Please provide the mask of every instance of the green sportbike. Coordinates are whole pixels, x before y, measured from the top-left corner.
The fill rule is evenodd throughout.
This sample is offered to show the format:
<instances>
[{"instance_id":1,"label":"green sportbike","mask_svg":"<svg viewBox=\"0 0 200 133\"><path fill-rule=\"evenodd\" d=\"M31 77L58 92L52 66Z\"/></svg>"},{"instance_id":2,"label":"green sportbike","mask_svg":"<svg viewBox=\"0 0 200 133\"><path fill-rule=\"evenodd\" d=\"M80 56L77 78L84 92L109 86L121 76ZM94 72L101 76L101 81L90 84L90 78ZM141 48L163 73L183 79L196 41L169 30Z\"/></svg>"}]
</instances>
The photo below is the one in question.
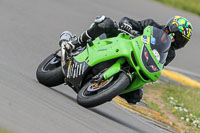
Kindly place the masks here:
<instances>
[{"instance_id":1,"label":"green sportbike","mask_svg":"<svg viewBox=\"0 0 200 133\"><path fill-rule=\"evenodd\" d=\"M121 32L116 37L108 38L102 38L101 36L93 41L89 41L84 49L77 49L71 52L67 52L64 44L61 44L61 49L52 54L43 61L39 66L36 73L38 81L43 84L49 87L55 86L64 83L72 88L77 94L77 101L80 105L88 108L96 106L112 100L115 96L133 91L150 82L154 82L158 80L161 74L171 43L170 37L162 30L152 26L147 26L144 30L142 35L134 34L134 35L120 29Z\"/></svg>"}]
</instances>

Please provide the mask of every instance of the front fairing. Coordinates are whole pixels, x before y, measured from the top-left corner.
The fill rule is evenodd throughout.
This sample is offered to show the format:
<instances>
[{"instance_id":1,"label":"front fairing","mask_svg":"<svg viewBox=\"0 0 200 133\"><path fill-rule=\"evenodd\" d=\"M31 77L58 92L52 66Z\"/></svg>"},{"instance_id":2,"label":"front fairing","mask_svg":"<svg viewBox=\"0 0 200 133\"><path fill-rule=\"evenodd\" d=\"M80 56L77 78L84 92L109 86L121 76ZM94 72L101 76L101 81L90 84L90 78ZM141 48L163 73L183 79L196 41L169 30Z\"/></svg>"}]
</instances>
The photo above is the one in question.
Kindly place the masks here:
<instances>
[{"instance_id":1,"label":"front fairing","mask_svg":"<svg viewBox=\"0 0 200 133\"><path fill-rule=\"evenodd\" d=\"M161 74L162 69L166 59L170 45L171 47L170 39L167 34L163 31L157 28L150 26L149 26L144 30L143 35L142 35L134 39L133 39L132 43L133 49L133 60L135 60L135 68L137 72L137 73L141 78L142 80L146 82L157 81Z\"/></svg>"}]
</instances>

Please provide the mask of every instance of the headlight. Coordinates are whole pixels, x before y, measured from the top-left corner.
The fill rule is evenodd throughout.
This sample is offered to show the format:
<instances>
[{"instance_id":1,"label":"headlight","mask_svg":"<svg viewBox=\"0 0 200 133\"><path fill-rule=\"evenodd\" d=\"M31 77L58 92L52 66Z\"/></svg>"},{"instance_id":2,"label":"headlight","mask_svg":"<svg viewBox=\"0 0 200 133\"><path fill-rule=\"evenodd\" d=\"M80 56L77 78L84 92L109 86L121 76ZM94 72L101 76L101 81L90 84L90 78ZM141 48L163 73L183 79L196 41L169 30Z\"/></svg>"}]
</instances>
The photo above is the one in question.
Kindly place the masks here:
<instances>
[{"instance_id":1,"label":"headlight","mask_svg":"<svg viewBox=\"0 0 200 133\"><path fill-rule=\"evenodd\" d=\"M145 45L143 48L142 56L142 60L145 67L149 72L153 73L154 72L158 72L159 70L158 66L157 65L150 54ZM158 52L157 53L155 49L153 52L158 60L160 60L160 56Z\"/></svg>"}]
</instances>

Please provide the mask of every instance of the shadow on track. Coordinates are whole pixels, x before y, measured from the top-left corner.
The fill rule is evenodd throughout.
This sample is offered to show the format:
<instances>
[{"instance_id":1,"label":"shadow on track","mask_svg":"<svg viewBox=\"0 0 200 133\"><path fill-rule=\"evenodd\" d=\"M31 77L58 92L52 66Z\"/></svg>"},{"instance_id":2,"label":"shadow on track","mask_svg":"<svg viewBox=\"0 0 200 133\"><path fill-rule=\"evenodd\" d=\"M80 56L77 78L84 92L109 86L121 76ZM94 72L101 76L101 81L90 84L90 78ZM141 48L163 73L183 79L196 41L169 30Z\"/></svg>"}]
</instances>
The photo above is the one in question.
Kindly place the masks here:
<instances>
[{"instance_id":1,"label":"shadow on track","mask_svg":"<svg viewBox=\"0 0 200 133\"><path fill-rule=\"evenodd\" d=\"M144 131L143 131L138 128L136 127L138 126L135 126L129 123L124 120L112 115L113 114L109 114L105 112L104 112L101 110L94 108L90 109L88 109L106 118L116 122L122 125L135 131L140 133L144 133Z\"/></svg>"},{"instance_id":2,"label":"shadow on track","mask_svg":"<svg viewBox=\"0 0 200 133\"><path fill-rule=\"evenodd\" d=\"M56 92L61 94L69 99L74 102L77 103L75 98L69 95L67 95L67 94L53 88L49 87L50 89Z\"/></svg>"},{"instance_id":3,"label":"shadow on track","mask_svg":"<svg viewBox=\"0 0 200 133\"><path fill-rule=\"evenodd\" d=\"M132 125L121 118L114 116L113 115L102 111L102 110L95 108L89 108L91 109L87 109L89 110L108 119L109 119L122 125L133 130L137 132L144 133L144 131L143 131L138 128L137 127L137 126ZM56 92L61 94L69 99L74 102L77 103L75 98L67 94L53 88L49 88Z\"/></svg>"}]
</instances>

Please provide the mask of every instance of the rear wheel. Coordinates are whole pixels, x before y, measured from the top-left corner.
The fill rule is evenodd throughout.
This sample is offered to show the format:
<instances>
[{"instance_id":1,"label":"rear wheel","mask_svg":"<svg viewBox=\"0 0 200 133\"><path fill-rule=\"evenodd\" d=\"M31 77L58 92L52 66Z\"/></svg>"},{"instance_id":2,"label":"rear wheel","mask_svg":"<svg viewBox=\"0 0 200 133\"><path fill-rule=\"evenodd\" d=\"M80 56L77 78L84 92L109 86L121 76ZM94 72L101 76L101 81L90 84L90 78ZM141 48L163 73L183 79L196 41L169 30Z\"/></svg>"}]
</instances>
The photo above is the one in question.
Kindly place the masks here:
<instances>
[{"instance_id":1,"label":"rear wheel","mask_svg":"<svg viewBox=\"0 0 200 133\"><path fill-rule=\"evenodd\" d=\"M63 83L64 83L64 75L61 68L61 58L57 56L55 55L57 54L52 54L46 58L38 67L37 69L36 76L38 80L38 81L46 86L51 87L59 85Z\"/></svg>"},{"instance_id":2,"label":"rear wheel","mask_svg":"<svg viewBox=\"0 0 200 133\"><path fill-rule=\"evenodd\" d=\"M112 100L115 96L119 95L124 89L126 89L130 82L130 80L128 76L125 73L121 72L118 74L117 74L110 78L106 80L101 80L100 83L98 83L96 82L91 80L85 84L79 92L77 96L77 100L78 104L87 108L96 106Z\"/></svg>"}]
</instances>

